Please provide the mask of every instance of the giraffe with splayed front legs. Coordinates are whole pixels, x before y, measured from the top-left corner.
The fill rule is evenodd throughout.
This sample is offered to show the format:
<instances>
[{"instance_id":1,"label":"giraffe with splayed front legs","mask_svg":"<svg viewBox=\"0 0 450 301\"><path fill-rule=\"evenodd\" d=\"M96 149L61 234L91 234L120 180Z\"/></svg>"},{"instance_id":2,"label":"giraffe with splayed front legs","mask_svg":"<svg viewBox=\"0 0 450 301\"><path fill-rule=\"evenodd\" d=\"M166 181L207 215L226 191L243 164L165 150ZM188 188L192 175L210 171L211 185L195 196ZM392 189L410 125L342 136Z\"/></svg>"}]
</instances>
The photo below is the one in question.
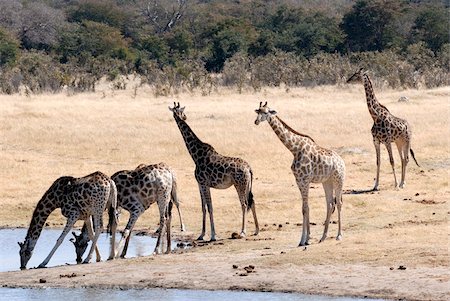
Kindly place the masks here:
<instances>
[{"instance_id":1,"label":"giraffe with splayed front legs","mask_svg":"<svg viewBox=\"0 0 450 301\"><path fill-rule=\"evenodd\" d=\"M114 257L115 243L115 228L117 224L117 193L115 183L107 176L100 172L96 172L85 177L77 178L67 176L61 177L54 182L38 203L34 211L24 243L19 242L20 252L21 269L25 269L28 262L32 255L35 246L49 215L57 208L61 208L61 214L67 218L66 225L62 233L48 256L39 266L39 268L45 267L70 230L78 220L84 220L89 226L92 218L94 233L93 242L89 253L83 263L88 263L91 258L100 234L103 228L103 211L108 208L109 217L111 225L111 230L113 234L111 237L111 252L110 257Z\"/></svg>"},{"instance_id":2,"label":"giraffe with splayed front legs","mask_svg":"<svg viewBox=\"0 0 450 301\"><path fill-rule=\"evenodd\" d=\"M303 204L302 209L303 217L302 234L299 246L309 245L310 235L309 206L308 204L309 190L310 183L322 183L325 193L326 198L327 212L323 234L320 243L326 239L331 216L335 209L336 204L338 209L338 233L336 239L338 240L342 239L341 221L342 191L345 175L345 164L342 158L336 152L318 146L311 137L297 132L290 127L276 115L276 111L272 110L267 106L267 102L263 105L261 101L259 108L254 111L258 114L255 123L257 125L263 121L267 121L283 144L293 153L294 159L291 168L294 175L302 197Z\"/></svg>"},{"instance_id":3,"label":"giraffe with splayed front legs","mask_svg":"<svg viewBox=\"0 0 450 301\"><path fill-rule=\"evenodd\" d=\"M410 152L417 166L419 166L413 152L411 145L411 140L412 134L411 129L407 121L403 119L393 116L384 105L380 104L375 96L371 80L362 67L346 81L349 83L356 82L362 82L365 90L367 104L369 112L374 122L371 131L376 152L376 158L377 168L375 184L373 190L378 190L380 169L380 144L383 143L387 150L394 177L395 188L397 188L397 181L391 145L394 142L397 146L402 165L402 173L399 187L403 188L405 184L406 172L406 167L409 161L409 154Z\"/></svg>"},{"instance_id":4,"label":"giraffe with splayed front legs","mask_svg":"<svg viewBox=\"0 0 450 301\"><path fill-rule=\"evenodd\" d=\"M185 107L180 107L180 104L174 104L174 107L170 109L182 135L187 148L196 166L195 171L195 177L198 183L201 197L202 207L202 231L197 240L203 240L206 230L206 209L209 213L211 230L210 241L216 240L213 213L213 208L211 199L210 188L225 189L234 186L237 191L241 205L242 211L242 226L240 236L243 237L246 235L246 212L251 209L253 214L256 229L255 235L259 234L259 228L252 191L253 174L250 165L243 159L224 156L216 152L214 148L210 145L201 141L191 129L186 122L186 116L184 112Z\"/></svg>"},{"instance_id":5,"label":"giraffe with splayed front legs","mask_svg":"<svg viewBox=\"0 0 450 301\"><path fill-rule=\"evenodd\" d=\"M158 253L162 236L166 231L167 237L167 248L166 253L170 253L171 249L170 228L172 203L176 206L180 215L181 231L185 230L184 225L179 207L179 202L177 194L177 183L174 171L166 164L161 162L157 164L147 165L142 164L133 170L123 170L115 173L111 178L116 184L118 193L117 200L118 207L122 208L130 213L130 217L116 251L118 256L125 258L134 226L138 219L153 203L157 203L160 214L160 221L158 231L158 237L154 253ZM75 235L74 243L78 262L87 248L89 240L87 233L84 226L80 235Z\"/></svg>"}]
</instances>

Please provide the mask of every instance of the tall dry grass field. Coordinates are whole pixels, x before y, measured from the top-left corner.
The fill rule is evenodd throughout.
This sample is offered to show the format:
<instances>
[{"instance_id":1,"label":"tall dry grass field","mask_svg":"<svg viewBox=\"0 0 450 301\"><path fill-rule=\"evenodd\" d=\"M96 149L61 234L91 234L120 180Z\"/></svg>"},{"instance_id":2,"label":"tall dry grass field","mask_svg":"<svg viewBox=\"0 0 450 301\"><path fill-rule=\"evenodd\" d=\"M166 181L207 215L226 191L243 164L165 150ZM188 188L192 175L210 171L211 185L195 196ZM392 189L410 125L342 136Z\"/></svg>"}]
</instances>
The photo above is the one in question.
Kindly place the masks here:
<instances>
[{"instance_id":1,"label":"tall dry grass field","mask_svg":"<svg viewBox=\"0 0 450 301\"><path fill-rule=\"evenodd\" d=\"M395 189L387 152L382 148L380 192L343 195L343 240L337 243L333 238L337 231L335 223L329 227L329 240L317 245L322 232L325 215L325 201L323 187L315 183L310 191L311 222L313 252L303 252L297 247L301 232L301 198L290 169L292 155L281 143L267 123L254 124L259 101L266 101L293 128L314 138L319 145L336 150L346 162L347 176L344 189L348 192L366 190L373 187L376 166L374 149L370 132L372 121L368 112L362 85L340 87L297 88L287 93L281 89L266 89L261 92L238 94L224 90L208 97L186 94L171 98L154 98L149 90L141 89L135 98L132 91L112 92L106 88L95 93L78 95L0 96L0 171L0 226L28 226L35 205L54 180L62 175L83 176L98 170L110 175L119 170L132 169L141 163L167 162L177 172L183 212L189 235L198 236L201 225L200 197L194 175L194 165L168 106L177 100L186 108L187 122L200 138L213 146L221 154L240 157L248 161L253 168L255 180L253 186L258 217L262 226L261 238L272 238L271 247L276 251L286 251L285 256L259 258L269 265L287 262L299 264L348 262L369 264L433 266L448 265L449 170L449 105L450 87L428 90L376 91L379 100L395 115L408 120L413 130L412 148L421 167L416 167L412 159L408 165L406 189ZM240 228L241 211L235 189L212 190L217 236L226 239ZM158 219L155 205L139 219L136 228L155 229ZM239 252L258 242L246 241L225 246L223 250ZM49 226L62 227L65 221L57 210L48 220ZM400 178L400 159L395 150L397 178ZM247 233L252 233L254 227L249 216ZM403 95L410 99L409 103L396 102ZM122 214L121 227L126 223L128 215ZM174 218L175 230L178 235L178 219Z\"/></svg>"}]
</instances>

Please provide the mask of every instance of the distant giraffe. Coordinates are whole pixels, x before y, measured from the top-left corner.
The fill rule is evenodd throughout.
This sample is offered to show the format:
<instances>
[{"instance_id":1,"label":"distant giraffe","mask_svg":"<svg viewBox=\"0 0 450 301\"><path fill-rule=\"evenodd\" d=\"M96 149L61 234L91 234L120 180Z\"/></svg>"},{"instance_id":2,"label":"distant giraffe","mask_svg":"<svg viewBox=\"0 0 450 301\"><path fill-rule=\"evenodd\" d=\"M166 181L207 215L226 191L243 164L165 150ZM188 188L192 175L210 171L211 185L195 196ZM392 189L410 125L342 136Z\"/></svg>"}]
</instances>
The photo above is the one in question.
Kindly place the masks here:
<instances>
[{"instance_id":1,"label":"distant giraffe","mask_svg":"<svg viewBox=\"0 0 450 301\"><path fill-rule=\"evenodd\" d=\"M259 228L252 191L253 174L250 165L245 161L239 158L227 157L216 152L214 148L210 145L201 141L191 129L185 121L186 119L184 112L185 107L180 107L180 104L174 104L174 108L168 108L173 112L173 116L177 124L185 142L187 148L192 158L196 165L195 172L195 177L198 183L202 202L202 212L203 216L202 223L202 231L197 240L203 240L205 234L206 220L206 210L208 210L210 219L211 230L210 241L216 241L213 214L213 208L211 199L210 188L225 189L233 185L237 191L241 205L242 211L242 226L240 236L244 237L246 233L246 211L251 209L253 214L256 229L255 235L259 234Z\"/></svg>"},{"instance_id":2,"label":"distant giraffe","mask_svg":"<svg viewBox=\"0 0 450 301\"><path fill-rule=\"evenodd\" d=\"M261 122L267 120L275 133L281 141L294 155L294 159L291 168L294 175L302 197L303 203L302 209L303 217L302 234L299 246L309 245L310 235L310 227L308 197L310 183L322 183L325 192L327 207L327 213L323 235L319 242L326 240L330 219L336 204L338 209L338 233L336 239L339 240L342 238L341 223L342 190L345 176L345 164L341 157L335 152L318 146L311 137L298 133L290 127L276 115L277 111L271 110L267 105L267 101L263 106L261 101L259 108L254 111L258 114L254 124L258 125ZM335 195L333 200L333 190Z\"/></svg>"},{"instance_id":3,"label":"distant giraffe","mask_svg":"<svg viewBox=\"0 0 450 301\"><path fill-rule=\"evenodd\" d=\"M371 81L367 73L365 73L363 67L347 80L348 83L357 82L362 82L364 85L368 109L374 123L371 130L376 153L376 158L377 168L375 184L373 189L374 191L378 190L380 169L380 143L384 144L388 152L391 165L394 177L395 186L397 189L397 180L395 172L394 161L392 153L391 143L395 142L398 149L402 164L402 174L399 187L403 188L405 184L406 171L406 167L409 161L409 154L410 152L417 166L419 166L415 158L413 150L411 148L411 141L412 133L409 125L406 120L398 118L391 114L385 106L379 103L375 96Z\"/></svg>"},{"instance_id":4,"label":"distant giraffe","mask_svg":"<svg viewBox=\"0 0 450 301\"><path fill-rule=\"evenodd\" d=\"M129 221L126 226L121 240L118 245L117 252L117 256L124 258L127 252L131 236L131 232L137 220L152 204L156 202L158 206L160 214L160 221L158 231L158 238L154 253L158 253L161 237L164 231L163 226L166 230L168 243L166 253L170 253L171 249L170 232L170 225L172 202L176 205L180 216L181 230L185 229L179 205L179 201L177 195L177 183L175 174L171 168L165 163L157 163L159 164L148 165L142 164L133 170L123 170L115 173L111 178L116 184L118 193L117 200L118 207L125 209L130 213ZM77 258L77 262L79 262L88 245L89 240L85 226L79 235L72 234L76 237L73 241L75 246Z\"/></svg>"},{"instance_id":5,"label":"distant giraffe","mask_svg":"<svg viewBox=\"0 0 450 301\"><path fill-rule=\"evenodd\" d=\"M87 176L80 178L76 178L68 176L61 177L54 182L38 203L34 211L24 243L19 243L20 249L21 269L25 269L28 262L32 255L35 246L48 217L55 209L61 208L61 214L67 218L66 225L62 233L48 256L39 266L39 268L45 267L53 255L77 220L84 220L91 228L90 224L92 219L94 230L93 244L88 255L83 263L88 263L91 258L99 236L103 227L102 215L104 210L108 208L112 233L110 258L114 257L115 243L115 228L117 224L116 216L117 198L116 186L112 180L101 172L96 172Z\"/></svg>"}]
</instances>

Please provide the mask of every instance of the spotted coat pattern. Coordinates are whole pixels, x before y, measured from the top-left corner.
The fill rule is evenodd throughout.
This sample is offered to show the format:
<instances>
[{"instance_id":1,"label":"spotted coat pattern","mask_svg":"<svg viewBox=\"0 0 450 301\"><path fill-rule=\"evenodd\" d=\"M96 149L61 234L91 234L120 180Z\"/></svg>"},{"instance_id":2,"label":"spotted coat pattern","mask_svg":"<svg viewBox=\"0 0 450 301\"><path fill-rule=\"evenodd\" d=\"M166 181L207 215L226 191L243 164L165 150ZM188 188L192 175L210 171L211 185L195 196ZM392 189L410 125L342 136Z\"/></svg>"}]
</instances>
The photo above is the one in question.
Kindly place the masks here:
<instances>
[{"instance_id":1,"label":"spotted coat pattern","mask_svg":"<svg viewBox=\"0 0 450 301\"><path fill-rule=\"evenodd\" d=\"M237 191L241 205L242 211L242 221L241 236L245 236L246 232L246 212L251 209L253 214L256 229L255 236L259 231L259 227L257 219L255 206L252 193L252 187L253 175L250 165L245 161L239 158L224 156L216 152L212 146L200 140L185 121L187 116L184 113L184 109L179 103L170 109L182 135L187 148L195 164L195 177L198 183L202 204L202 231L197 240L203 240L206 230L206 209L209 213L211 230L210 240L215 241L215 232L213 216L213 208L211 199L210 188L225 189L234 186Z\"/></svg>"},{"instance_id":2,"label":"spotted coat pattern","mask_svg":"<svg viewBox=\"0 0 450 301\"><path fill-rule=\"evenodd\" d=\"M81 178L76 178L68 176L61 177L56 180L46 192L37 205L34 211L24 243L19 243L20 247L21 269L25 269L28 262L32 255L36 243L48 217L55 209L60 208L63 216L67 218L66 226L49 255L39 266L44 268L77 220L83 220L87 223L90 223L92 218L95 236L88 256L83 263L88 263L92 256L98 238L103 228L103 221L102 217L104 209L109 208L110 217L115 217L117 204L117 193L115 184L109 177L100 172L96 172ZM114 237L111 238L111 251L113 251L115 242Z\"/></svg>"},{"instance_id":3,"label":"spotted coat pattern","mask_svg":"<svg viewBox=\"0 0 450 301\"><path fill-rule=\"evenodd\" d=\"M255 123L257 125L263 121L268 121L274 132L285 146L293 153L294 157L291 169L294 175L301 194L303 203L302 209L303 217L302 234L299 246L309 245L310 234L309 211L308 199L309 191L309 187L311 183L322 183L325 192L327 207L327 213L324 231L320 242L324 241L327 236L328 227L331 215L337 204L338 212L338 233L336 239L338 240L342 239L341 222L342 190L345 177L345 164L342 158L334 151L323 148L316 144L312 138L308 136L295 131L276 115L276 111L272 110L268 107L266 102L263 106L261 102L259 108L254 111L258 114ZM333 191L335 196L333 199Z\"/></svg>"},{"instance_id":4,"label":"spotted coat pattern","mask_svg":"<svg viewBox=\"0 0 450 301\"><path fill-rule=\"evenodd\" d=\"M393 116L384 105L380 104L375 96L371 80L366 72L362 68L347 80L348 83L357 82L362 82L365 90L367 104L369 112L374 122L371 131L376 152L377 170L375 184L373 190L378 190L380 169L380 143L384 144L387 149L394 177L395 188L398 185L395 170L391 144L394 142L397 146L402 164L402 174L399 187L403 188L405 184L406 172L406 167L409 161L409 154L410 152L416 164L418 165L411 147L411 140L412 134L411 129L407 121L403 119Z\"/></svg>"},{"instance_id":5,"label":"spotted coat pattern","mask_svg":"<svg viewBox=\"0 0 450 301\"><path fill-rule=\"evenodd\" d=\"M158 232L158 238L154 253L158 253L161 239L165 228L167 235L167 253L170 253L171 248L170 233L170 216L169 203L172 201L177 207L179 211L181 224L184 229L177 194L177 185L175 173L167 164L163 163L150 165L140 165L134 170L125 170L115 173L112 177L117 186L118 194L118 205L130 213L130 217L125 229L117 250L119 254L125 242L121 255L122 259L126 254L130 238L130 234L138 218L149 208L151 204L156 203L158 207L160 215L160 220Z\"/></svg>"}]
</instances>

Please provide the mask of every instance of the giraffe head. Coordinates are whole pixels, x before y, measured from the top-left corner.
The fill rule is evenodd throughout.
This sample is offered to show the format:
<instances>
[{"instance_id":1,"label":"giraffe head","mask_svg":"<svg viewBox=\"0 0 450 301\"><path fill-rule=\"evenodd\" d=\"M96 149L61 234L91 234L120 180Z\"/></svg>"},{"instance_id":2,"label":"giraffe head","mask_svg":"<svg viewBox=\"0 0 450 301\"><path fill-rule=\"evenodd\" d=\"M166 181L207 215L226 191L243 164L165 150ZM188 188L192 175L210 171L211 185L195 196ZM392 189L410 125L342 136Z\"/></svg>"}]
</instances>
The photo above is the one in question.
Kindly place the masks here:
<instances>
[{"instance_id":1,"label":"giraffe head","mask_svg":"<svg viewBox=\"0 0 450 301\"><path fill-rule=\"evenodd\" d=\"M169 105L169 110L173 112L174 116L176 116L182 120L186 120L187 118L184 112L185 107L180 107L180 103L179 102L177 103L174 102L174 106L172 109Z\"/></svg>"},{"instance_id":2,"label":"giraffe head","mask_svg":"<svg viewBox=\"0 0 450 301\"><path fill-rule=\"evenodd\" d=\"M363 82L363 76L365 73L365 72L364 68L361 68L351 76L347 81L347 83L359 83Z\"/></svg>"},{"instance_id":3,"label":"giraffe head","mask_svg":"<svg viewBox=\"0 0 450 301\"><path fill-rule=\"evenodd\" d=\"M87 229L85 234L83 230L82 233L78 235L77 236L75 232L72 232L72 233L74 237L69 240L74 244L75 248L76 256L76 260L77 264L78 264L82 262L82 257L86 250L88 246L88 244L90 240L87 233Z\"/></svg>"},{"instance_id":4,"label":"giraffe head","mask_svg":"<svg viewBox=\"0 0 450 301\"><path fill-rule=\"evenodd\" d=\"M271 116L276 115L277 112L275 110L271 110L267 105L267 100L264 105L260 102L259 108L254 111L258 114L256 120L255 119L255 124L257 125L261 122L267 120L267 118Z\"/></svg>"},{"instance_id":5,"label":"giraffe head","mask_svg":"<svg viewBox=\"0 0 450 301\"><path fill-rule=\"evenodd\" d=\"M30 244L30 240L26 239L23 243L19 242L18 243L20 247L19 253L20 257L20 269L22 270L26 269L26 266L31 257L33 253L33 248Z\"/></svg>"}]
</instances>

